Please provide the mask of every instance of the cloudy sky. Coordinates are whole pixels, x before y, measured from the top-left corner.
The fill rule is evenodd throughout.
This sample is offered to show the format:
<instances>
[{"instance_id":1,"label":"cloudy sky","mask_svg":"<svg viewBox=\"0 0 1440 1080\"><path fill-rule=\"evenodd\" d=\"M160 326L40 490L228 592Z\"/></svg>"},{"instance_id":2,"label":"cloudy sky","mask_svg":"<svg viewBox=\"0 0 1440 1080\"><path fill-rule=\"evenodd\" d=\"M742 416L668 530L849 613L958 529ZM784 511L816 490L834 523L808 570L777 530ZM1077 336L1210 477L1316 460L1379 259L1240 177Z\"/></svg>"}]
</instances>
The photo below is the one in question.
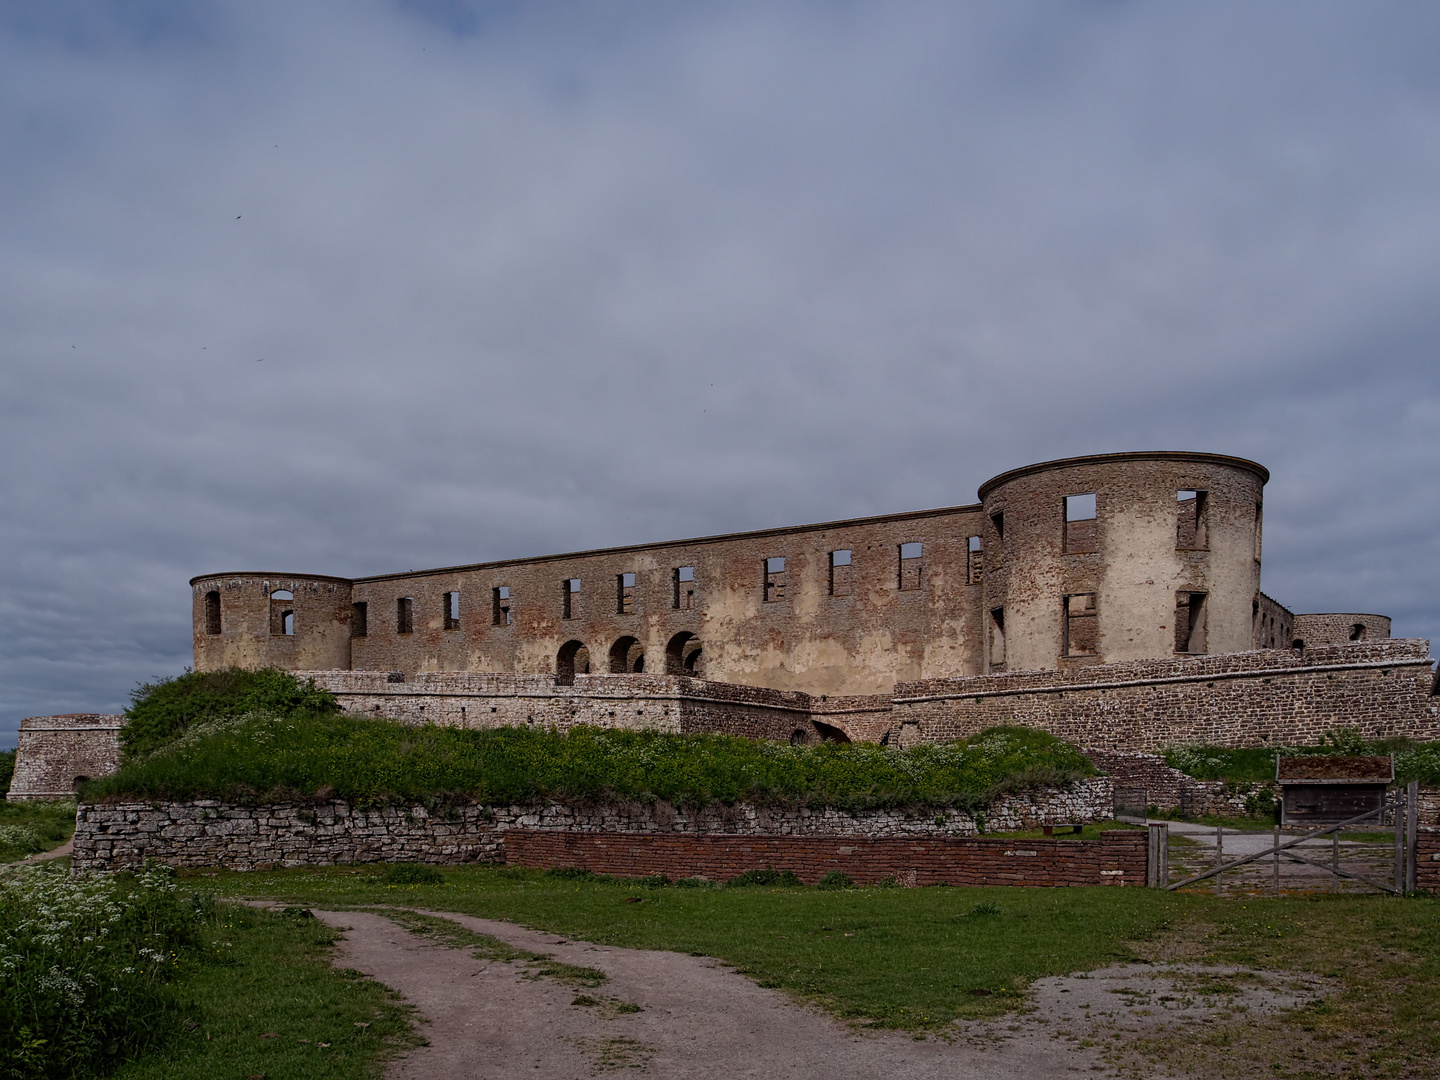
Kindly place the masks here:
<instances>
[{"instance_id":1,"label":"cloudy sky","mask_svg":"<svg viewBox=\"0 0 1440 1080\"><path fill-rule=\"evenodd\" d=\"M1297 610L1389 612L1398 635L1440 637L1440 4L1056 2L470 3L465 0L0 3L0 747L26 714L119 709L137 680L181 672L189 658L189 576L249 568L357 575L971 502L979 482L1007 468L1060 456L1130 449L1196 449L1253 457L1269 466L1265 589Z\"/></svg>"}]
</instances>

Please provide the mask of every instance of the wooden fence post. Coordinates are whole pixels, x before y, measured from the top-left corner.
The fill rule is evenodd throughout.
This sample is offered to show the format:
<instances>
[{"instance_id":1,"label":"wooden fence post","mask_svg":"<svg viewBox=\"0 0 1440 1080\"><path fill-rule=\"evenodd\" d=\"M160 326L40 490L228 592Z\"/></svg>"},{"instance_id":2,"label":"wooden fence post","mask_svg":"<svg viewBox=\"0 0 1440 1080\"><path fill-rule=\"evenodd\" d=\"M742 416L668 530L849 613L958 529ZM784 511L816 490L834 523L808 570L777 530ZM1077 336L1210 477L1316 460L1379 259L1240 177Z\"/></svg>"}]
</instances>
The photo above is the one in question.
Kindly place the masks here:
<instances>
[{"instance_id":1,"label":"wooden fence post","mask_svg":"<svg viewBox=\"0 0 1440 1080\"><path fill-rule=\"evenodd\" d=\"M1406 802L1406 823L1407 841L1405 894L1410 895L1416 891L1417 885L1418 817L1418 781L1412 781L1407 785Z\"/></svg>"}]
</instances>

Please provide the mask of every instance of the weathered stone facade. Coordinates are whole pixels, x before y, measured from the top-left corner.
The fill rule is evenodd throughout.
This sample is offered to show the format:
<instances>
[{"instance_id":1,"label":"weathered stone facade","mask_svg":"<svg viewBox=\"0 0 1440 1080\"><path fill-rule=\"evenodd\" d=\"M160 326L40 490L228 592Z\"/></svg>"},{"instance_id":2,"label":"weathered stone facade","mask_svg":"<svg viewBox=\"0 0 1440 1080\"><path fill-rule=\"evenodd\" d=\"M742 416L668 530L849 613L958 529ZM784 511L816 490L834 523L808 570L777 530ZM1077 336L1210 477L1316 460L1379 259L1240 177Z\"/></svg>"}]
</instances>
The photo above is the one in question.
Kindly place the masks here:
<instances>
[{"instance_id":1,"label":"weathered stone facade","mask_svg":"<svg viewBox=\"0 0 1440 1080\"><path fill-rule=\"evenodd\" d=\"M118 768L120 755L119 732L124 717L105 714L69 714L26 718L22 721L18 739L15 769L8 795L11 800L71 798L80 782L113 773Z\"/></svg>"},{"instance_id":2,"label":"weathered stone facade","mask_svg":"<svg viewBox=\"0 0 1440 1080\"><path fill-rule=\"evenodd\" d=\"M923 807L850 813L833 809L786 809L718 805L696 812L662 803L584 806L548 805L495 806L463 805L435 812L419 806L358 809L336 799L311 805L287 803L243 807L216 802L82 804L78 809L74 864L78 869L115 869L151 861L173 866L221 866L240 870L275 865L325 865L404 861L442 864L504 860L505 834L514 829L573 834L762 837L942 838L976 836L979 830L975 817L952 809ZM1065 790L1046 789L1002 798L986 810L987 829L1012 830L1053 823L1088 823L1111 818L1112 787L1107 777L1095 777Z\"/></svg>"},{"instance_id":3,"label":"weathered stone facade","mask_svg":"<svg viewBox=\"0 0 1440 1080\"><path fill-rule=\"evenodd\" d=\"M648 545L355 579L251 572L193 578L196 670L231 665L404 672L460 671L555 675L647 672L696 675L715 681L827 695L884 695L900 682L1020 670L1072 670L1096 664L1242 651L1276 643L1290 631L1290 613L1259 592L1263 467L1243 459L1207 454L1156 452L1068 459L1014 470L984 484L980 504Z\"/></svg>"}]
</instances>

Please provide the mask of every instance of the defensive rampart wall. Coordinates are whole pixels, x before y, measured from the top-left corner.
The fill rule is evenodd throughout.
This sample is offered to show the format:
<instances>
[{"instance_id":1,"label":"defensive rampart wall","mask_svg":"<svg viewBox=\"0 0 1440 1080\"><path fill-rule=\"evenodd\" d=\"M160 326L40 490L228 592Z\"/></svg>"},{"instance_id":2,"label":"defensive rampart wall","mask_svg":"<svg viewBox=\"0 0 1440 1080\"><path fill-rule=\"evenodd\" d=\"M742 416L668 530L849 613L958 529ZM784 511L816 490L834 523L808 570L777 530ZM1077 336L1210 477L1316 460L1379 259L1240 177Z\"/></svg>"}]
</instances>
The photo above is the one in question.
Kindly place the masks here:
<instances>
[{"instance_id":1,"label":"defensive rampart wall","mask_svg":"<svg viewBox=\"0 0 1440 1080\"><path fill-rule=\"evenodd\" d=\"M1179 660L1142 661L1063 672L1018 672L961 679L929 680L897 686L892 717L902 746L966 737L998 723L1038 727L1076 745L1104 749L1155 752L1175 743L1232 746L1315 744L1326 731L1351 727L1367 738L1402 737L1440 739L1440 700L1431 695L1435 684L1427 640L1397 639L1289 651L1267 650Z\"/></svg>"},{"instance_id":2,"label":"defensive rampart wall","mask_svg":"<svg viewBox=\"0 0 1440 1080\"><path fill-rule=\"evenodd\" d=\"M150 861L178 867L216 866L247 870L265 866L324 865L396 861L448 863L503 861L506 837L512 830L573 835L762 838L948 838L977 836L978 826L973 815L941 806L849 813L841 810L717 805L696 812L658 802L585 806L545 805L499 806L462 805L439 811L417 806L359 809L336 799L310 805L290 803L244 806L208 801L84 804L78 808L74 864L79 869L117 869ZM1107 777L1093 777L1066 790L1046 789L1006 796L988 807L986 819L989 830L1012 830L1054 823L1103 821L1112 817L1112 788Z\"/></svg>"}]
</instances>

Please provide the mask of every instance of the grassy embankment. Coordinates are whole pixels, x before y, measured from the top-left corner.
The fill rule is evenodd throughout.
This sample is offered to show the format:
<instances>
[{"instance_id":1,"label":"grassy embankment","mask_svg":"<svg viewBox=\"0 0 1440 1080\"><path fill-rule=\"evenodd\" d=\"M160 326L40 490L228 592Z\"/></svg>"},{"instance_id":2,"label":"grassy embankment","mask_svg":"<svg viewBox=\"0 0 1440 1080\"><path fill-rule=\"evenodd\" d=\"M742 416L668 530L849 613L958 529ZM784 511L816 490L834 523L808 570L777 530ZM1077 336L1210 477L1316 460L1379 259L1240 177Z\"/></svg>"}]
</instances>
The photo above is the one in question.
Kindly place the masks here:
<instances>
[{"instance_id":1,"label":"grassy embankment","mask_svg":"<svg viewBox=\"0 0 1440 1080\"><path fill-rule=\"evenodd\" d=\"M968 741L903 750L865 744L798 747L718 735L686 735L576 728L564 733L538 728L466 730L333 715L278 717L254 714L200 724L162 749L131 758L118 773L86 784L86 800L215 798L242 803L341 798L363 805L405 802L439 805L452 801L505 804L543 800L590 802L612 799L661 800L688 806L738 803L856 809L917 806L979 810L1003 792L1072 781L1095 772L1086 758L1052 737L1029 729L992 729Z\"/></svg>"}]
</instances>

